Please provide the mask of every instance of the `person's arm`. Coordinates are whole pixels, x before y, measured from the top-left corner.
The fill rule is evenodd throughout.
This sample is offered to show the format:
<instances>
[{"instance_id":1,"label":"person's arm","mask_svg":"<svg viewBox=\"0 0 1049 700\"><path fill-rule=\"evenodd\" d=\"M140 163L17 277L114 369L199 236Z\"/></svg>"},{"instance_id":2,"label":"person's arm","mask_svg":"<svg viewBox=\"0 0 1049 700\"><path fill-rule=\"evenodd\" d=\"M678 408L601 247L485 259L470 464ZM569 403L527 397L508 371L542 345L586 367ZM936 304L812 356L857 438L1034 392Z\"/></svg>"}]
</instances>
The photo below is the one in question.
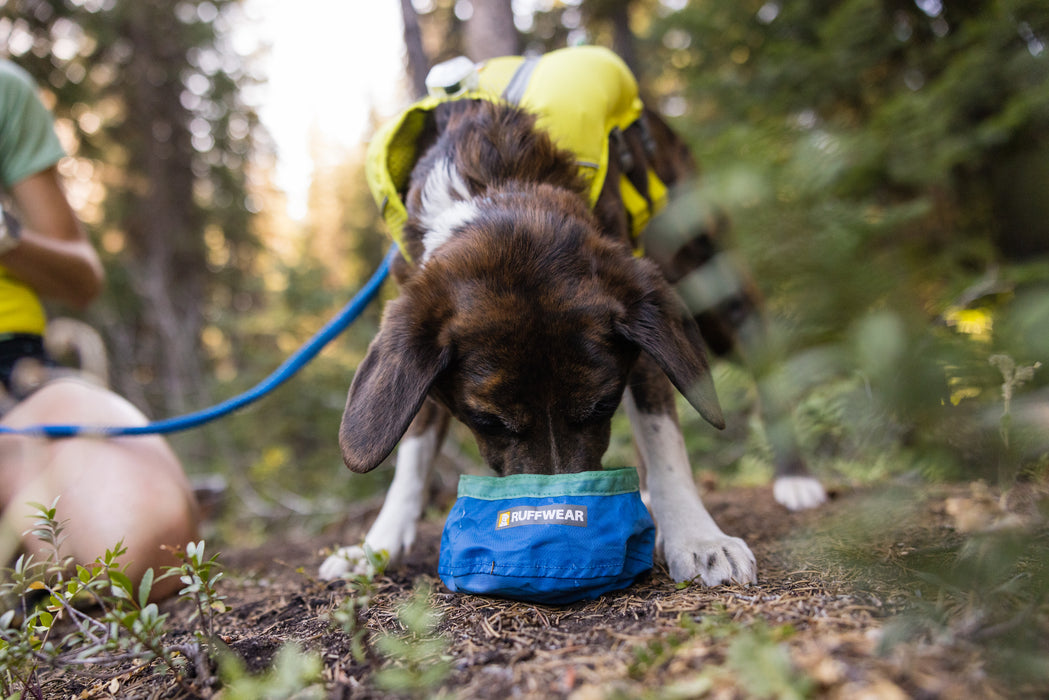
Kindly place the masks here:
<instances>
[{"instance_id":1,"label":"person's arm","mask_svg":"<svg viewBox=\"0 0 1049 700\"><path fill-rule=\"evenodd\" d=\"M0 256L0 263L12 275L44 297L60 301L78 309L86 307L102 290L104 275L102 264L66 197L56 167L51 167L26 178L13 185L9 192L16 205L15 214L21 222L20 240L17 246Z\"/></svg>"}]
</instances>

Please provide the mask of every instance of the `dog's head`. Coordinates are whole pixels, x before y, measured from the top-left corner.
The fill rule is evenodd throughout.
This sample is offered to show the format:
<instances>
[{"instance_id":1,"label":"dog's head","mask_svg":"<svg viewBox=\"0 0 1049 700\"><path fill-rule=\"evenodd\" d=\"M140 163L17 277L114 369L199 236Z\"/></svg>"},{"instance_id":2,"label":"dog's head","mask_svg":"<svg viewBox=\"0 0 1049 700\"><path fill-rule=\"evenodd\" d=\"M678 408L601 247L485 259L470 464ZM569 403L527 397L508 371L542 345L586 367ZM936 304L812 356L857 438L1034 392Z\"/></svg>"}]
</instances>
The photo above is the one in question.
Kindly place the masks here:
<instances>
[{"instance_id":1,"label":"dog's head","mask_svg":"<svg viewBox=\"0 0 1049 700\"><path fill-rule=\"evenodd\" d=\"M429 393L447 406L476 436L482 455L497 473L566 473L598 468L609 441L611 418L621 399L628 376L640 352L648 353L706 419L718 427L724 426L698 329L652 263L635 257L625 245L602 237L579 197L541 185L488 198L482 211L445 242L403 286L401 296L387 305L380 330L352 382L340 430L340 444L346 465L356 473L372 470L392 451Z\"/></svg>"}]
</instances>

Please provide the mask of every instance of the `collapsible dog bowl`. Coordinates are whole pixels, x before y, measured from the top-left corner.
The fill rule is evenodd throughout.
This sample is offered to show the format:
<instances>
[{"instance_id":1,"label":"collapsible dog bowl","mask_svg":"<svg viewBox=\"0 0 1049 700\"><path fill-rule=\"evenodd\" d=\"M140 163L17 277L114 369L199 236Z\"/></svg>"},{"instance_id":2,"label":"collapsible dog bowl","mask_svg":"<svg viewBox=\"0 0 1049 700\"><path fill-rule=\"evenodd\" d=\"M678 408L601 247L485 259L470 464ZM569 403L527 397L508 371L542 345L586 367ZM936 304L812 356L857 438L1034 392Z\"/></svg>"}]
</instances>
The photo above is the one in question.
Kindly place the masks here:
<instances>
[{"instance_id":1,"label":"collapsible dog bowl","mask_svg":"<svg viewBox=\"0 0 1049 700\"><path fill-rule=\"evenodd\" d=\"M604 593L625 588L652 567L655 532L653 521L641 500L637 473L632 467L561 475L516 475L504 477L460 476L457 500L446 521L442 538L438 572L448 590L551 604L562 604L595 598Z\"/></svg>"}]
</instances>

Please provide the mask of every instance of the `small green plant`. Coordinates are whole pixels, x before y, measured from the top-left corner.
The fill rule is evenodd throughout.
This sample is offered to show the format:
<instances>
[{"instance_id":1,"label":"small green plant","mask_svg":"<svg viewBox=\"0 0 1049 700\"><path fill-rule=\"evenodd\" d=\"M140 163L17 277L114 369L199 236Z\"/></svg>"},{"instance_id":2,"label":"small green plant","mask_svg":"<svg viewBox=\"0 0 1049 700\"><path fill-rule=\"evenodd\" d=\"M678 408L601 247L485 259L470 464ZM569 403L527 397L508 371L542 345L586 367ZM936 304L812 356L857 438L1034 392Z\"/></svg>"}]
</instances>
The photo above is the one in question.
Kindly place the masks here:
<instances>
[{"instance_id":1,"label":"small green plant","mask_svg":"<svg viewBox=\"0 0 1049 700\"><path fill-rule=\"evenodd\" d=\"M1024 690L1019 694L1032 697L1045 694L1049 686L1049 671L1045 666L1044 648L1049 619L1049 532L1043 528L1034 530L1008 529L974 533L943 549L948 556L944 562L904 560L901 564L911 577L908 588L922 593L908 598L902 611L886 623L880 651L886 652L898 644L915 640L924 640L968 650L978 649L985 659L988 672L1006 687Z\"/></svg>"},{"instance_id":2,"label":"small green plant","mask_svg":"<svg viewBox=\"0 0 1049 700\"><path fill-rule=\"evenodd\" d=\"M0 597L9 608L0 618L0 689L6 697L45 697L37 675L41 668L59 668L97 678L105 669L120 665L156 663L158 671L170 674L185 691L195 694L186 674L187 661L193 664L199 678L208 678L207 661L215 652L214 616L227 610L215 586L221 577L215 558L205 559L204 542L188 543L185 552L174 552L183 562L157 577L148 569L136 586L118 560L127 551L120 543L86 567L60 555L65 523L57 521L57 499L49 506L30 504L37 510L29 532L44 542L44 557L20 556L0 584ZM156 581L177 575L185 585L178 595L194 604L198 623L194 644L170 644L165 641L167 617L149 598Z\"/></svg>"},{"instance_id":3,"label":"small green plant","mask_svg":"<svg viewBox=\"0 0 1049 700\"><path fill-rule=\"evenodd\" d=\"M681 632L674 632L663 638L656 637L639 646L634 649L634 659L628 666L628 675L635 680L641 680L649 672L662 667L672 659L678 651L689 639L692 635L686 630Z\"/></svg>"},{"instance_id":4,"label":"small green plant","mask_svg":"<svg viewBox=\"0 0 1049 700\"><path fill-rule=\"evenodd\" d=\"M364 552L368 562L364 572L346 577L349 594L332 614L331 621L334 627L341 630L351 638L351 648L353 656L357 661L362 662L366 660L377 661L377 658L369 643L368 632L363 615L370 605L376 590L375 579L383 574L389 561L389 556L386 550L375 552L365 545Z\"/></svg>"},{"instance_id":5,"label":"small green plant","mask_svg":"<svg viewBox=\"0 0 1049 700\"><path fill-rule=\"evenodd\" d=\"M642 680L649 673L659 669L672 660L677 653L695 638L724 639L738 633L741 628L738 622L733 621L722 604L715 604L711 612L697 619L683 613L679 617L677 622L679 629L674 631L663 637L656 637L634 648L634 660L627 666L628 675L635 680ZM690 585L687 581L683 586L679 584L679 590Z\"/></svg>"},{"instance_id":6,"label":"small green plant","mask_svg":"<svg viewBox=\"0 0 1049 700\"><path fill-rule=\"evenodd\" d=\"M698 620L683 614L678 621L680 629L635 648L634 659L628 667L628 673L633 680L642 681L671 663L679 654L686 653L697 643L705 644L712 640L725 640L729 643L724 665L710 665L694 677L661 689L654 697L693 697L702 695L719 682L728 679L742 689L748 697L775 698L779 700L797 700L810 696L813 689L813 680L795 668L785 643L795 632L789 625L769 627L762 619L746 624L735 621L720 607Z\"/></svg>"},{"instance_id":7,"label":"small green plant","mask_svg":"<svg viewBox=\"0 0 1049 700\"><path fill-rule=\"evenodd\" d=\"M989 363L997 368L1001 372L1003 379L1001 390L1003 409L999 425L1000 435L1007 450L1010 446L1010 432L1012 420L1011 406L1014 393L1019 387L1033 379L1035 370L1039 369L1042 363L1036 362L1031 365L1018 365L1013 358L1005 354L994 354L989 359Z\"/></svg>"},{"instance_id":8,"label":"small green plant","mask_svg":"<svg viewBox=\"0 0 1049 700\"><path fill-rule=\"evenodd\" d=\"M430 587L420 582L416 587L411 597L398 611L398 619L404 629L404 634L380 636L375 645L389 661L388 665L376 672L375 683L381 690L418 697L432 697L451 671L451 658L447 655L448 641L436 631L442 617L429 603Z\"/></svg>"},{"instance_id":9,"label":"small green plant","mask_svg":"<svg viewBox=\"0 0 1049 700\"><path fill-rule=\"evenodd\" d=\"M240 658L232 654L220 655L220 675L223 680L222 700L284 700L290 698L297 700L318 700L324 697L324 689L320 686L323 664L317 655L304 652L294 643L287 643L278 651L271 668L259 675L251 675Z\"/></svg>"},{"instance_id":10,"label":"small green plant","mask_svg":"<svg viewBox=\"0 0 1049 700\"><path fill-rule=\"evenodd\" d=\"M782 700L800 700L810 696L814 689L814 681L793 666L787 647L782 643L795 633L791 626L770 628L762 620L748 627L732 641L727 651L726 664L732 671L749 696Z\"/></svg>"},{"instance_id":11,"label":"small green plant","mask_svg":"<svg viewBox=\"0 0 1049 700\"><path fill-rule=\"evenodd\" d=\"M187 543L184 551L174 551L173 554L183 562L182 566L169 568L163 577L178 576L185 587L179 591L179 597L194 602L195 610L190 621L199 620L201 625L195 634L199 640L211 639L215 637L215 630L214 626L216 615L228 612L229 608L224 602L225 596L219 594L216 585L223 576L222 572L218 571L217 554L205 560L205 541Z\"/></svg>"}]
</instances>

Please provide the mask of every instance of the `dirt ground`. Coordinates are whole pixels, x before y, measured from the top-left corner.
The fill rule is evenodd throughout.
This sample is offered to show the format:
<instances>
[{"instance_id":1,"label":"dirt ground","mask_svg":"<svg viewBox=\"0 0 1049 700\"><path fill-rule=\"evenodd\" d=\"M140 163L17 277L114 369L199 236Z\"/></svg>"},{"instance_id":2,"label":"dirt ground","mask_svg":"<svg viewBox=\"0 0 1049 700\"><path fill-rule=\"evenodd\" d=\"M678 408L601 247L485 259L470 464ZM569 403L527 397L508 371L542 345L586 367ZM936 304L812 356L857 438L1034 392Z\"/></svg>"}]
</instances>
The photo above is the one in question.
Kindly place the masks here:
<instances>
[{"instance_id":1,"label":"dirt ground","mask_svg":"<svg viewBox=\"0 0 1049 700\"><path fill-rule=\"evenodd\" d=\"M887 623L900 607L893 581L866 582L840 560L843 521L893 523L888 533L868 540L865 555L888 561L957 536L948 504L960 487L935 491L916 500L917 509L899 512L862 492L839 493L825 508L793 515L775 504L769 488L740 488L706 494L705 502L725 531L747 539L759 563L759 582L751 587L679 588L658 568L650 578L628 589L585 604L546 607L446 592L436 575L441 522L425 522L410 562L380 578L370 606L363 614L371 638L402 630L396 613L420 581L431 585L430 604L442 615L437 630L447 642L443 654L450 668L442 683L416 695L468 698L672 698L677 697L980 698L1038 696L1046 688L1012 687L989 674L980 648L961 641L912 639L886 649L883 643ZM369 517L316 539L276 538L263 547L221 553L229 612L219 618L219 634L253 672L268 669L280 647L291 640L323 658L323 685L300 697L373 698L392 696L375 685L374 668L389 663L376 654L371 662L355 660L349 635L332 628L331 614L347 596L347 584L318 582L313 576L327 548L359 538ZM51 672L45 685L49 698L180 698L193 696L170 679L139 669L100 681ZM186 606L168 602L174 635L185 634ZM197 686L199 696L212 696L218 689ZM438 663L424 658L421 669Z\"/></svg>"}]
</instances>

